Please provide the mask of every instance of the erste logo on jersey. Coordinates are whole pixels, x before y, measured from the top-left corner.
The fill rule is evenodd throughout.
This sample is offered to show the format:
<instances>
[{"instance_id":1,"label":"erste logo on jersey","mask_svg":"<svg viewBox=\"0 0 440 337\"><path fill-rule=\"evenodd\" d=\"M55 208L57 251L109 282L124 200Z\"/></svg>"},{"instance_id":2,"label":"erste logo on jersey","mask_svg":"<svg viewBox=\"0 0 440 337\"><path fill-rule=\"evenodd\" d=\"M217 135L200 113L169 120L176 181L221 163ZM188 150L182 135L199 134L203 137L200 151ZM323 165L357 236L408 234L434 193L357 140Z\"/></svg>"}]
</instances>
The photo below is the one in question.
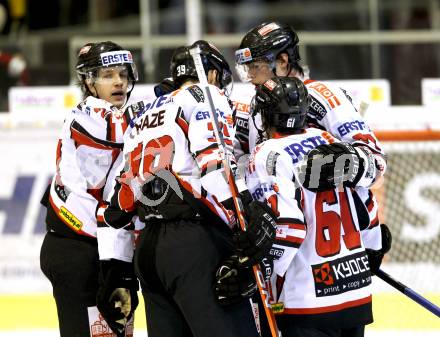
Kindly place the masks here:
<instances>
[{"instance_id":1,"label":"erste logo on jersey","mask_svg":"<svg viewBox=\"0 0 440 337\"><path fill-rule=\"evenodd\" d=\"M348 122L344 123L337 127L337 130L340 136L342 137L348 134L352 131L354 131L365 130L365 129L369 130L367 125L366 125L364 121L360 120L354 120L356 121Z\"/></svg>"},{"instance_id":2,"label":"erste logo on jersey","mask_svg":"<svg viewBox=\"0 0 440 337\"><path fill-rule=\"evenodd\" d=\"M289 155L292 159L292 161L295 165L297 163L306 156L308 152L309 152L316 147L320 145L329 143L321 135L309 137L299 142L292 143L284 148L284 149Z\"/></svg>"},{"instance_id":3,"label":"erste logo on jersey","mask_svg":"<svg viewBox=\"0 0 440 337\"><path fill-rule=\"evenodd\" d=\"M262 200L264 197L264 193L270 191L278 192L279 190L279 188L277 184L262 183L257 186L252 193L252 196L254 200Z\"/></svg>"},{"instance_id":4,"label":"erste logo on jersey","mask_svg":"<svg viewBox=\"0 0 440 337\"><path fill-rule=\"evenodd\" d=\"M195 117L197 121L205 120L206 119L210 119L210 111L206 111L208 110L204 111L199 111L196 113L196 117ZM226 115L225 112L221 111L220 109L216 109L216 114L223 118L224 118L229 125L232 125L232 119L231 117Z\"/></svg>"}]
</instances>

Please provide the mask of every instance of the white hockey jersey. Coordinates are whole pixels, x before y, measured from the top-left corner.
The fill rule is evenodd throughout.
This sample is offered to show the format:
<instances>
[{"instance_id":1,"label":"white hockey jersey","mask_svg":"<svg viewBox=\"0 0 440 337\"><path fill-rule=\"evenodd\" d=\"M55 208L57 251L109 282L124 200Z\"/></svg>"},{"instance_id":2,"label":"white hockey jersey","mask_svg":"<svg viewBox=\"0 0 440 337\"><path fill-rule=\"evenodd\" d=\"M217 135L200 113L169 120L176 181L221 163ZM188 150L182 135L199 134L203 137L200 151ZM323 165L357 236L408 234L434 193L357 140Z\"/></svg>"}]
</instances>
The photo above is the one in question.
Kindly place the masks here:
<instances>
[{"instance_id":1,"label":"white hockey jersey","mask_svg":"<svg viewBox=\"0 0 440 337\"><path fill-rule=\"evenodd\" d=\"M306 120L309 127L314 127L325 130L338 139L342 141L363 146L368 148L375 160L377 176L372 179L363 179L358 183L365 187L370 187L386 170L386 164L385 155L380 143L354 106L350 97L346 91L331 83L304 79L311 101ZM252 112L250 102L235 101L234 120L236 132L234 143L234 154L241 163L240 157L251 152L260 143L266 139L262 126L261 116ZM375 225L379 224L377 200L369 189L361 189L358 194L368 211L369 220L373 227L372 232L376 231ZM373 239L377 236L373 234L366 242L368 248L377 249L381 248L380 240Z\"/></svg>"},{"instance_id":2,"label":"white hockey jersey","mask_svg":"<svg viewBox=\"0 0 440 337\"><path fill-rule=\"evenodd\" d=\"M192 206L207 210L214 220L221 219L220 223L232 227L236 224L235 213L221 203L232 196L225 178L210 116L210 107L204 96L202 86L192 85L180 89L168 95L160 96L153 102L141 102L137 104L138 116L130 132L125 139L124 150L125 166L109 199L110 204L100 208L98 212L99 227L98 232L100 259L114 258L131 262L132 252L130 248L131 233L126 221L141 203L145 206L158 207L161 201L150 200L142 191L143 186L147 184L155 177L160 177L182 199ZM231 108L227 99L217 87L209 86L211 91L227 153L232 158L232 141L234 134ZM245 185L242 181L239 189L244 191ZM115 244L116 239L119 243Z\"/></svg>"},{"instance_id":3,"label":"white hockey jersey","mask_svg":"<svg viewBox=\"0 0 440 337\"><path fill-rule=\"evenodd\" d=\"M363 234L369 228L362 228L358 203L362 203L357 192L365 188L359 187L354 189L341 187L334 190L314 193L302 187L297 172L304 156L316 146L337 141L327 132L312 127L300 134L270 139L257 146L251 155L247 171L247 181L249 189L254 199L267 202L278 216L276 240L271 253L276 256L272 278L272 300L277 312L281 314L289 314L302 326L351 326L365 324L371 322L371 275L363 241Z\"/></svg>"},{"instance_id":4,"label":"white hockey jersey","mask_svg":"<svg viewBox=\"0 0 440 337\"><path fill-rule=\"evenodd\" d=\"M74 233L91 237L96 237L96 230L97 226L95 213L98 205L106 199L112 189L112 185L117 173L116 169L122 161L123 135L132 116L123 113L106 101L90 96L82 102L66 117L58 144L56 160L56 174L53 179L50 187L47 222L49 229L67 235Z\"/></svg>"}]
</instances>

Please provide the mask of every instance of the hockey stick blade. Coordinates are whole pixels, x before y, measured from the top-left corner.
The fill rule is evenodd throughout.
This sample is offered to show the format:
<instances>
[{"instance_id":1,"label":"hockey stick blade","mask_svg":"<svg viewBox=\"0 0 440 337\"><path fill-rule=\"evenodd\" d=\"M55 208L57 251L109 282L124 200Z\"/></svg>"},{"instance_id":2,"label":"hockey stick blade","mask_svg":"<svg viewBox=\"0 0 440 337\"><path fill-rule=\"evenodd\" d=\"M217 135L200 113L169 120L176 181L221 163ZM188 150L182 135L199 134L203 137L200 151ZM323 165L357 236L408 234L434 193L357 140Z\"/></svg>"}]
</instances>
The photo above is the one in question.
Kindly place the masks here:
<instances>
[{"instance_id":1,"label":"hockey stick blade","mask_svg":"<svg viewBox=\"0 0 440 337\"><path fill-rule=\"evenodd\" d=\"M377 276L390 285L395 288L414 301L438 317L440 317L440 307L433 303L416 292L407 286L396 280L384 271L379 269L375 275Z\"/></svg>"},{"instance_id":2,"label":"hockey stick blade","mask_svg":"<svg viewBox=\"0 0 440 337\"><path fill-rule=\"evenodd\" d=\"M227 179L237 213L239 223L242 230L246 231L246 222L244 216L243 207L231 168L229 158L226 154L224 140L219 130L219 123L206 75L204 69L201 57L201 50L198 46L190 49L190 53L194 61L196 70L198 76L199 82L203 87L210 106L210 115L213 127L214 134L219 150L223 168ZM276 322L275 317L268 301L269 297L269 293L265 286L263 275L258 265L253 266L253 270L258 286L259 291L261 296L267 319L271 332L272 337L281 337L281 333L278 329Z\"/></svg>"}]
</instances>

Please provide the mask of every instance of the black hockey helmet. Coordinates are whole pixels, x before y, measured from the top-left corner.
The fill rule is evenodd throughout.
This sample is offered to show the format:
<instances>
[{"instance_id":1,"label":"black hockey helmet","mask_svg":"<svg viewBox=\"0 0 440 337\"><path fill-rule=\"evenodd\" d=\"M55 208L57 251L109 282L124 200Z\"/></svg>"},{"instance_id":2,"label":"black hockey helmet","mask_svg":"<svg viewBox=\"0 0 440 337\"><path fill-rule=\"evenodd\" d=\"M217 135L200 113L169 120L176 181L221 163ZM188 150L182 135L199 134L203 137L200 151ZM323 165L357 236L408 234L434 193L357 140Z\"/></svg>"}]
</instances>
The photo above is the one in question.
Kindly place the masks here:
<instances>
[{"instance_id":1,"label":"black hockey helmet","mask_svg":"<svg viewBox=\"0 0 440 337\"><path fill-rule=\"evenodd\" d=\"M235 54L237 71L240 77L244 82L248 81L247 72L243 73L244 69L241 69L240 66L256 61L261 60L271 64L273 69L275 68L275 61L280 53L285 52L288 54L290 64L296 65L300 59L298 48L299 39L297 35L289 25L278 22L263 22L246 33L242 40L238 50L236 50Z\"/></svg>"},{"instance_id":2,"label":"black hockey helmet","mask_svg":"<svg viewBox=\"0 0 440 337\"><path fill-rule=\"evenodd\" d=\"M109 67L121 65L125 65L127 68L129 76L129 86L127 96L131 93L135 83L138 79L138 73L130 51L124 49L117 44L111 41L104 41L106 42L88 43L81 48L78 54L78 58L76 66L76 72L80 82L84 83L85 79L91 79L92 83L96 78L98 69L104 67Z\"/></svg>"},{"instance_id":3,"label":"black hockey helmet","mask_svg":"<svg viewBox=\"0 0 440 337\"><path fill-rule=\"evenodd\" d=\"M198 78L193 59L189 50L195 47L199 47L201 51L201 57L205 72L207 74L209 70L217 70L217 79L221 89L225 89L225 91L230 91L230 87L232 84L232 73L228 63L224 57L216 47L204 40L198 40L190 46L182 46L177 48L173 54L170 67L170 71L174 82L175 82L179 85L183 83L187 78Z\"/></svg>"},{"instance_id":4,"label":"black hockey helmet","mask_svg":"<svg viewBox=\"0 0 440 337\"><path fill-rule=\"evenodd\" d=\"M261 113L265 129L272 127L280 131L296 131L304 128L308 109L310 103L310 99L306 88L302 81L294 77L274 77L261 84L256 87L256 94L253 103L254 112Z\"/></svg>"}]
</instances>

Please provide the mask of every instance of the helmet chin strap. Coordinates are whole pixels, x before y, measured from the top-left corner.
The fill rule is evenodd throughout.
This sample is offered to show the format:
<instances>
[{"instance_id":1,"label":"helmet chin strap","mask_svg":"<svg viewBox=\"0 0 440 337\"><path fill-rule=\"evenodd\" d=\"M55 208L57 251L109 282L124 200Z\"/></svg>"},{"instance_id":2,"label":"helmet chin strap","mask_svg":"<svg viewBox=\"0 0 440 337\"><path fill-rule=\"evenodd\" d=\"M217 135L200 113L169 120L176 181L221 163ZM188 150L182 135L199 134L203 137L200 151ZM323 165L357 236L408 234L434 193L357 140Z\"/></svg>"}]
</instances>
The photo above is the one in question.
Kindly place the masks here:
<instances>
[{"instance_id":1,"label":"helmet chin strap","mask_svg":"<svg viewBox=\"0 0 440 337\"><path fill-rule=\"evenodd\" d=\"M133 90L135 85L135 81L132 81L132 86L130 90L128 92L127 90L126 99L124 103L121 108L122 108L126 105L129 100L131 94Z\"/></svg>"}]
</instances>

